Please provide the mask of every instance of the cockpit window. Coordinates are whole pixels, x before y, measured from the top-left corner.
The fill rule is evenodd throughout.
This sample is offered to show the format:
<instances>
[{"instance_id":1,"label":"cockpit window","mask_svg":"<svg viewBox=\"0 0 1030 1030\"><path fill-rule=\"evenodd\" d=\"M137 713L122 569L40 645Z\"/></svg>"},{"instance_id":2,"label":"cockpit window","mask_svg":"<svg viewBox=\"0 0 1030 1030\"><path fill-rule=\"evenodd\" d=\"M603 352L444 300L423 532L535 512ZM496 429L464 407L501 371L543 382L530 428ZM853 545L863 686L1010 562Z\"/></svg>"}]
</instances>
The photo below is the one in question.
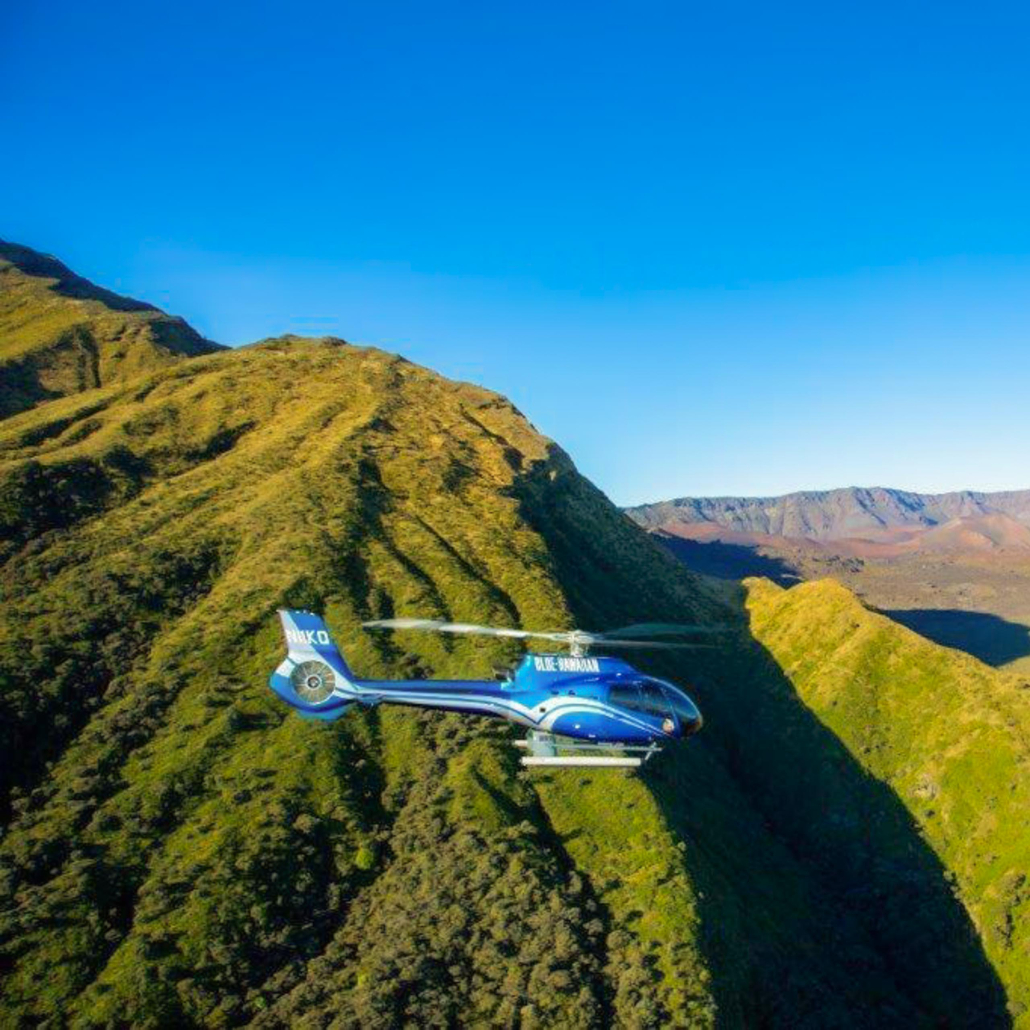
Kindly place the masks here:
<instances>
[{"instance_id":1,"label":"cockpit window","mask_svg":"<svg viewBox=\"0 0 1030 1030\"><path fill-rule=\"evenodd\" d=\"M610 689L609 696L610 702L619 706L663 719L670 716L670 706L661 688L656 684L644 681L613 685Z\"/></svg>"}]
</instances>

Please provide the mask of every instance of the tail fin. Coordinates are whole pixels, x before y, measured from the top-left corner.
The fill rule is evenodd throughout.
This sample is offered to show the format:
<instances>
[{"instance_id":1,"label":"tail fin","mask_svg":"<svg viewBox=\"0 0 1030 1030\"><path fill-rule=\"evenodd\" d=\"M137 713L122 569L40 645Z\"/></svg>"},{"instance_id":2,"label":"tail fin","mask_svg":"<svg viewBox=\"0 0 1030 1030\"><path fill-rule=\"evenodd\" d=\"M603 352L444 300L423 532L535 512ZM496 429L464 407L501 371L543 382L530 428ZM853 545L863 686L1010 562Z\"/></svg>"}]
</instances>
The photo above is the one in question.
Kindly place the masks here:
<instances>
[{"instance_id":1,"label":"tail fin","mask_svg":"<svg viewBox=\"0 0 1030 1030\"><path fill-rule=\"evenodd\" d=\"M289 658L298 664L309 660L320 660L327 663L346 680L353 681L353 676L322 618L311 611L280 609L279 614L287 645Z\"/></svg>"},{"instance_id":2,"label":"tail fin","mask_svg":"<svg viewBox=\"0 0 1030 1030\"><path fill-rule=\"evenodd\" d=\"M289 654L269 677L269 685L273 691L305 717L326 720L337 719L362 693L322 619L313 613L301 610L280 610L279 613Z\"/></svg>"}]
</instances>

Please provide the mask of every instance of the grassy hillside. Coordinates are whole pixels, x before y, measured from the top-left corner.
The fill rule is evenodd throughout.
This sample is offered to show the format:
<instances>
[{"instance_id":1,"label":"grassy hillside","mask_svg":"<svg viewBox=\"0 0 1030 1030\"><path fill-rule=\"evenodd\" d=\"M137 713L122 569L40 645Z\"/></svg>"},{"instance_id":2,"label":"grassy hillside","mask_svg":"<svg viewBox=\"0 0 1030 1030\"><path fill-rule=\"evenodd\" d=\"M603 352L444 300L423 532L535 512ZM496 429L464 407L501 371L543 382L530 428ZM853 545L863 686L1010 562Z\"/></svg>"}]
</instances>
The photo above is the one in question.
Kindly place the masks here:
<instances>
[{"instance_id":1,"label":"grassy hillside","mask_svg":"<svg viewBox=\"0 0 1030 1030\"><path fill-rule=\"evenodd\" d=\"M452 384L399 359L330 342L283 341L190 362L124 386L60 401L7 421L0 431L6 550L2 624L3 744L25 757L4 772L15 784L12 825L2 845L6 881L4 1009L13 1022L65 1011L85 1023L138 1020L232 1023L331 1011L362 1025L391 1025L401 1018L445 1022L456 1014L504 1022L594 1026L645 1002L649 1020L712 1008L691 934L667 925L609 942L611 917L593 886L576 870L494 726L391 712L350 717L335 727L305 724L270 698L263 681L282 650L272 612L279 603L323 605L353 663L366 672L482 673L511 653L464 641L412 640L412 653L358 631L359 620L403 610L540 625L568 624L569 612L546 541L525 519L520 491L563 491L606 533L608 570L620 570L638 536L505 401L483 390ZM683 863L653 802L641 818L666 851L653 876L682 875ZM693 607L690 581L663 560L664 606ZM659 952L672 985L648 962Z\"/></svg>"},{"instance_id":2,"label":"grassy hillside","mask_svg":"<svg viewBox=\"0 0 1030 1030\"><path fill-rule=\"evenodd\" d=\"M757 583L748 600L714 593L619 512L504 399L373 350L288 338L179 363L86 394L57 399L0 422L0 748L19 759L2 766L6 829L0 844L0 1024L346 1026L836 1026L1005 1025L1006 992L1015 1012L1024 1004L1023 845L1002 821L1025 796L1015 782L1026 751L1007 722L1025 710L998 675L892 627L920 656L918 694L886 643L862 652L854 676L803 678L797 662L842 661L837 625L818 598L806 608ZM355 711L335 725L305 723L275 700L263 684L283 651L273 611L283 603L323 609L352 665L367 675L481 675L516 654L514 642L369 635L360 621L406 613L530 626L605 628L633 621L723 621L733 626L724 651L640 660L692 688L709 720L703 735L635 777L619 771L519 773L506 726L450 715ZM945 838L923 826L928 799L911 791L902 759L962 743L925 723L917 707L933 696L992 753L987 769L925 769L935 811L951 813ZM852 741L860 710L847 693L859 674L878 684L876 734ZM969 792L997 799L996 820L971 820ZM885 725L895 708L906 711L895 735ZM875 618L851 601L855 623ZM975 687L990 703L968 703Z\"/></svg>"},{"instance_id":3,"label":"grassy hillside","mask_svg":"<svg viewBox=\"0 0 1030 1030\"><path fill-rule=\"evenodd\" d=\"M990 961L1008 988L1011 1007L1025 1022L1030 998L1030 842L1024 826L1030 807L1030 701L1024 680L1003 677L967 655L937 647L887 618L866 610L848 590L831 580L805 584L786 591L764 580L748 582L747 603L753 632L809 711L855 756L868 776L891 790L945 872L945 878L964 907ZM888 889L883 865L896 862L911 866L907 897L897 899L898 918L911 919L903 908L922 905L923 886L902 846L883 853L854 857L868 863L869 890ZM871 818L867 807L857 803L810 834L812 848L827 854L846 846L835 839L834 822ZM819 813L822 789L809 786L800 805L788 779L781 788L800 819ZM912 957L912 965L927 968L936 960L939 943L931 926L923 946ZM894 926L883 926L880 932L897 933Z\"/></svg>"},{"instance_id":4,"label":"grassy hillside","mask_svg":"<svg viewBox=\"0 0 1030 1030\"><path fill-rule=\"evenodd\" d=\"M78 276L55 259L19 245L0 241L0 418L26 409L42 401L125 380L184 358L215 351L218 346L204 339L181 319L168 316L152 306L125 298L96 286Z\"/></svg>"}]
</instances>

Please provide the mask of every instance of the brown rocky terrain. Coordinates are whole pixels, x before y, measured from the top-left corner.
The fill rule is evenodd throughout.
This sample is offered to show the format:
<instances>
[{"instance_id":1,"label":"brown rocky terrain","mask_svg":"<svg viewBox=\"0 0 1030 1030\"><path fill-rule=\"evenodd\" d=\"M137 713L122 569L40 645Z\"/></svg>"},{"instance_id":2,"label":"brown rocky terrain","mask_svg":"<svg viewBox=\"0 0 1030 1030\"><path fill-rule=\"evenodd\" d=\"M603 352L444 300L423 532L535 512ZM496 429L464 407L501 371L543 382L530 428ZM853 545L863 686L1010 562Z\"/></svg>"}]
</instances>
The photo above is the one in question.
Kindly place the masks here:
<instances>
[{"instance_id":1,"label":"brown rocky terrain","mask_svg":"<svg viewBox=\"0 0 1030 1030\"><path fill-rule=\"evenodd\" d=\"M779 498L684 498L628 510L631 517L654 534L691 569L727 580L762 574L785 585L832 575L871 605L938 643L962 649L993 665L1030 674L1030 491L925 495L889 489L848 489L794 494Z\"/></svg>"}]
</instances>

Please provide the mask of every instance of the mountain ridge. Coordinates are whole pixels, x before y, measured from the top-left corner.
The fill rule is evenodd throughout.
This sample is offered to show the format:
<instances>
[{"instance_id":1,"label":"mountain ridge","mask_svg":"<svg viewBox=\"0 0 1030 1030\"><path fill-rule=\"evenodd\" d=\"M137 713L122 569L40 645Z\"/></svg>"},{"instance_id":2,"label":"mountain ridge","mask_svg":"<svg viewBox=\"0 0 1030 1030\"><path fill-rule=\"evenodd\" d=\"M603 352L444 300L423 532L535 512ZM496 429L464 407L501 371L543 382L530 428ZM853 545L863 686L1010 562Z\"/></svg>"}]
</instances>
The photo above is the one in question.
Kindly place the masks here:
<instances>
[{"instance_id":1,"label":"mountain ridge","mask_svg":"<svg viewBox=\"0 0 1030 1030\"><path fill-rule=\"evenodd\" d=\"M1030 490L994 492L958 491L941 494L923 494L890 488L849 488L826 491L805 491L769 498L754 497L684 498L627 508L627 515L647 530L695 540L717 539L732 543L773 544L795 541L851 546L849 553L860 553L863 545L882 548L897 544L904 550L919 547L921 533L927 546L939 546L950 534L941 530L952 524L951 538L959 547L962 529L990 540L1011 538L1018 547L1030 542L1016 527L1030 528Z\"/></svg>"},{"instance_id":2,"label":"mountain ridge","mask_svg":"<svg viewBox=\"0 0 1030 1030\"><path fill-rule=\"evenodd\" d=\"M277 703L263 683L282 653L274 608L299 604L326 609L351 663L372 675L484 675L511 650L427 638L398 645L360 633L360 621L402 607L449 617L544 625L570 621L552 563L578 560L585 617L610 619L591 592L600 565L618 579L637 532L498 394L445 380L398 357L333 341L288 339L203 357L83 395L53 401L0 424L0 475L9 518L3 525L5 597L0 625L5 745L25 755L0 856L7 901L0 916L4 1008L22 1018L71 1011L86 1024L128 1018L182 1023L255 1021L265 998L286 1022L325 1003L308 998L306 963L328 946L332 1007L366 1026L467 1008L497 1020L511 997L569 1025L598 1025L603 1010L628 1014L637 1003L679 1019L712 1008L697 942L668 915L608 945L597 939L595 908L622 922L640 895L618 879L585 892L571 880L534 797L514 777L514 758L494 727L400 713L353 713L333 728L308 725ZM629 783L650 841L648 889L689 922L691 887L672 891L683 864L652 802ZM425 934L429 953L470 968L468 978L442 972L416 991L393 972L404 953L400 922ZM655 549L655 592L678 596L677 610L690 611L695 583ZM579 506L608 546L603 560L587 543L566 554L567 506ZM496 947L534 955L532 988L501 960ZM462 898L462 931L452 933L442 885ZM360 962L371 968L375 990L349 990ZM310 871L284 880L294 852L308 856ZM73 506L34 505L59 490L71 490ZM583 986L569 995L545 987L552 975ZM491 904L503 905L507 927L489 933ZM57 906L69 931L50 933L47 913ZM580 881L595 861L593 849L574 864ZM239 865L247 891L228 888ZM288 882L300 908L279 897ZM109 899L100 884L123 884ZM490 862L476 877L474 855Z\"/></svg>"},{"instance_id":3,"label":"mountain ridge","mask_svg":"<svg viewBox=\"0 0 1030 1030\"><path fill-rule=\"evenodd\" d=\"M948 1011L998 1013L1001 988L966 939L968 918L929 859L903 859L920 846L897 801L867 791L868 775L800 709L776 664L766 666L735 612L635 527L495 393L448 381L394 356L337 342L288 339L198 358L123 384L51 402L0 424L0 485L24 515L3 525L5 600L0 617L5 749L37 747L41 763L12 792L13 819L0 846L0 951L9 965L0 986L8 1011L36 1019L61 1011L88 1025L116 1020L279 1025L333 1011L348 1025L388 1026L443 1011L499 1020L531 1003L549 1022L711 1025L718 1010L729 1024L824 1025L826 1018L900 1026ZM359 621L400 612L513 624L610 626L636 619L728 621L744 634L716 655L641 661L694 689L708 718L707 740L665 756L646 777L519 778L506 729L454 716L352 713L331 728L303 723L271 698L262 682L282 651L274 611L281 604L323 608L353 666L371 675L475 675L509 656L510 644L436 640L372 641ZM822 828L824 870L802 859L820 806L851 805L854 792L894 830L881 840L861 823ZM838 770L838 784L788 815L769 778L794 791L826 760ZM38 522L30 501L71 481L88 487L65 522ZM503 987L488 972L510 968L493 946L494 905L503 913L502 945L538 977ZM878 893L848 904L878 850L885 863L874 880L902 921L888 933ZM909 955L913 933L937 933L933 969ZM402 975L409 963L444 962L468 973ZM737 714L758 704L766 729L756 735ZM781 767L784 735L795 742L792 773ZM923 888L909 903L899 885L916 874ZM938 689L951 691L951 660L943 659ZM995 834L983 845L1011 855ZM491 875L473 875L487 855ZM866 856L848 872L845 855ZM460 920L445 904L460 897Z\"/></svg>"},{"instance_id":4,"label":"mountain ridge","mask_svg":"<svg viewBox=\"0 0 1030 1030\"><path fill-rule=\"evenodd\" d=\"M761 580L730 589L693 575L579 474L570 458L495 392L445 379L396 355L335 340L287 337L189 358L38 404L0 422L0 749L20 760L0 768L7 804L0 815L0 1024L391 1027L401 1025L788 1027L1028 1024L1030 926L1020 814L1028 807L1027 695L1016 681L882 619L832 582L784 592ZM284 650L275 612L280 605L321 609L353 668L373 677L484 676L519 653L514 641L365 634L364 619L416 615L535 628L610 627L644 620L719 625L716 650L642 655L633 664L687 686L707 716L705 732L634 774L520 772L509 726L451 714L358 710L330 726L302 721L274 698L264 683Z\"/></svg>"},{"instance_id":5,"label":"mountain ridge","mask_svg":"<svg viewBox=\"0 0 1030 1030\"><path fill-rule=\"evenodd\" d=\"M813 539L838 539L858 535L862 529L878 529L902 526L927 526L962 517L1004 514L1030 525L1030 490L984 492L968 490L929 494L884 487L849 487L822 491L801 491L770 497L685 497L626 508L628 514L647 529L678 522L686 524L712 522L734 529L790 537L807 537Z\"/></svg>"},{"instance_id":6,"label":"mountain ridge","mask_svg":"<svg viewBox=\"0 0 1030 1030\"><path fill-rule=\"evenodd\" d=\"M80 277L55 258L21 245L0 240L0 418L17 413L44 401L130 378L149 370L223 348L201 336L181 318L168 315L152 305L121 296Z\"/></svg>"}]
</instances>

